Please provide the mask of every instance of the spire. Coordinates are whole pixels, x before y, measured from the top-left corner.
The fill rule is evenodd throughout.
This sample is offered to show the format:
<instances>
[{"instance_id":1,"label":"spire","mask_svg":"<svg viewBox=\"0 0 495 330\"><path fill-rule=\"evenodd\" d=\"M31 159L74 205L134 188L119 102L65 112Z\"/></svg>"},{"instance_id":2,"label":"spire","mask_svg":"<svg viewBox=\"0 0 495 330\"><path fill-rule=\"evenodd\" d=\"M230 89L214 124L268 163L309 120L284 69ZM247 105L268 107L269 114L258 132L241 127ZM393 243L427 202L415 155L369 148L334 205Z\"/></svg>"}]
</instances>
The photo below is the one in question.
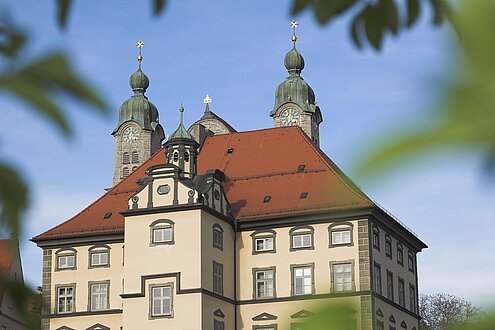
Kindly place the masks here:
<instances>
[{"instance_id":1,"label":"spire","mask_svg":"<svg viewBox=\"0 0 495 330\"><path fill-rule=\"evenodd\" d=\"M203 101L205 104L205 109L204 114L208 114L210 113L210 109L209 105L212 101L212 100L209 96L209 94L206 94L206 96L204 100Z\"/></svg>"},{"instance_id":2,"label":"spire","mask_svg":"<svg viewBox=\"0 0 495 330\"><path fill-rule=\"evenodd\" d=\"M291 39L293 44L293 48L287 53L284 60L284 64L288 71L290 75L299 75L303 69L305 64L304 59L301 54L297 51L296 46L297 37L296 34L296 28L298 27L299 23L295 20L290 23L290 27L292 28L293 32Z\"/></svg>"},{"instance_id":3,"label":"spire","mask_svg":"<svg viewBox=\"0 0 495 330\"><path fill-rule=\"evenodd\" d=\"M149 80L147 76L142 72L141 67L143 58L142 53L142 49L144 46L144 41L140 40L135 44L138 49L138 54L137 58L138 64L138 69L135 73L130 76L129 83L135 94L144 94L149 86Z\"/></svg>"},{"instance_id":4,"label":"spire","mask_svg":"<svg viewBox=\"0 0 495 330\"><path fill-rule=\"evenodd\" d=\"M184 108L181 102L181 105L179 109L180 113L180 122L179 126L174 133L171 134L168 140L169 141L176 139L187 139L195 141L194 140L194 139L191 135L185 128L183 124L183 118Z\"/></svg>"}]
</instances>

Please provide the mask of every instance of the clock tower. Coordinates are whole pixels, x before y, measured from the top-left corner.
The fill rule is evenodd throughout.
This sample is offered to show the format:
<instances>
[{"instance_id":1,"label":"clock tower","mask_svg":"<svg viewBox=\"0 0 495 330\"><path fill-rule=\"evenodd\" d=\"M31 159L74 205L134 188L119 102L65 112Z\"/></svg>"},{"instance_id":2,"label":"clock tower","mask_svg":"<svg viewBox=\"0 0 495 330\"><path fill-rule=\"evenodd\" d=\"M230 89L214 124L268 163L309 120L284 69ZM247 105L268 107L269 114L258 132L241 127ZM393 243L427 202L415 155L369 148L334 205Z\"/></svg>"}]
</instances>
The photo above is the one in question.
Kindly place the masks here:
<instances>
[{"instance_id":1,"label":"clock tower","mask_svg":"<svg viewBox=\"0 0 495 330\"><path fill-rule=\"evenodd\" d=\"M274 120L275 127L288 126L300 126L316 145L319 146L319 125L323 120L320 109L316 104L314 91L300 75L305 65L304 59L296 48L296 44L297 38L295 33L298 23L294 21L290 23L293 30L292 40L293 48L285 55L284 64L289 74L285 81L280 84L276 90L274 109L269 114Z\"/></svg>"},{"instance_id":2,"label":"clock tower","mask_svg":"<svg viewBox=\"0 0 495 330\"><path fill-rule=\"evenodd\" d=\"M145 95L146 90L149 86L149 78L141 71L141 63L143 58L141 54L141 49L145 43L140 41L136 44L139 49L138 62L138 70L130 77L129 82L134 94L121 105L119 109L119 120L117 126L112 133L115 139L115 152L114 167L113 186L125 178L134 170L144 162L154 153L159 150L165 137L164 131L162 127L159 123L158 112L157 108L151 103Z\"/></svg>"}]
</instances>

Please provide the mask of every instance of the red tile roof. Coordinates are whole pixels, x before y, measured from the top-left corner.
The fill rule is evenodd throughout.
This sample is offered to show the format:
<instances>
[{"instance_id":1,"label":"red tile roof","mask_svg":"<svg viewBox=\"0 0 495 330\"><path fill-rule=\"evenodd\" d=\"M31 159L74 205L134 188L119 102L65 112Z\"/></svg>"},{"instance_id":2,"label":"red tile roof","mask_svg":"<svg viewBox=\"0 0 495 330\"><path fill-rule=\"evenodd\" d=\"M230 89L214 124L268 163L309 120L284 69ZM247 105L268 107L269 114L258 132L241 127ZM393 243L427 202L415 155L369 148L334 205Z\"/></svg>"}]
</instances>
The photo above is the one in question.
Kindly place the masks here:
<instances>
[{"instance_id":1,"label":"red tile roof","mask_svg":"<svg viewBox=\"0 0 495 330\"><path fill-rule=\"evenodd\" d=\"M0 274L4 277L8 277L10 272L15 250L10 239L0 239ZM4 288L0 285L0 305L1 305L4 292Z\"/></svg>"},{"instance_id":2,"label":"red tile roof","mask_svg":"<svg viewBox=\"0 0 495 330\"><path fill-rule=\"evenodd\" d=\"M316 147L299 127L284 127L212 136L206 139L198 156L198 174L203 174L209 169L220 169L226 176L225 190L232 209L233 216L238 220L261 219L297 213L307 213L367 207L375 204L352 183L320 149ZM64 236L79 236L110 233L122 233L124 229L124 217L118 213L127 209L127 200L136 192L138 185L134 182L139 178L145 177L145 171L148 167L165 162L165 152L161 149L127 178L115 186L92 204L71 219L33 238L34 241ZM109 212L113 213L111 217L105 220L104 215ZM268 203L263 202L265 196L272 196ZM304 191L308 196L302 200L300 196ZM299 165L304 165L304 171L298 172Z\"/></svg>"}]
</instances>

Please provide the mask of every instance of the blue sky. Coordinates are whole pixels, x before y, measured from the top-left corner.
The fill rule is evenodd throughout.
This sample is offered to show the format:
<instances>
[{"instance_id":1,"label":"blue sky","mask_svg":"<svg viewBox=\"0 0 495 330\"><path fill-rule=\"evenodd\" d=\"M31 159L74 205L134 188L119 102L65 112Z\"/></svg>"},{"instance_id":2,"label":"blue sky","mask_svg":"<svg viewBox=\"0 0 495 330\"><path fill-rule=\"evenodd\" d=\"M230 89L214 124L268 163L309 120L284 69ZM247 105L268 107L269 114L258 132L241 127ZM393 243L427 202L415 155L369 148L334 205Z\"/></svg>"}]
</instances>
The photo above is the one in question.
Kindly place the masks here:
<instances>
[{"instance_id":1,"label":"blue sky","mask_svg":"<svg viewBox=\"0 0 495 330\"><path fill-rule=\"evenodd\" d=\"M54 2L19 0L15 2L0 0L0 11L7 9L16 22L31 32L31 42L25 60L55 50L69 53L79 72L105 97L113 111L108 117L98 115L82 104L66 99L62 101L75 130L74 138L67 140L28 108L5 94L1 95L2 120L0 124L0 159L13 163L31 184L31 207L26 217L25 236L21 247L26 281L34 285L41 285L41 250L27 239L69 218L102 194L111 184L113 169L113 138L110 134L116 124L118 106L132 94L127 79L137 69L135 41L145 40L143 71L150 77L149 99L159 108L162 125L169 134L178 124L178 107L182 101L186 109L185 121L190 124L203 114L203 97L208 92L213 99L211 108L239 131L270 127L274 125L268 114L273 107L275 87L287 76L282 60L290 47L289 4L281 1L170 1L163 15L157 18L151 16L151 4L147 1L75 1L66 32L59 31L55 23ZM360 52L350 42L345 18L325 27L319 26L309 13L299 16L298 48L307 62L302 76L313 88L324 119L320 129L322 149L373 198L416 232L430 247L419 255L420 289L423 293L449 292L486 306L495 291L495 256L491 251L495 229L493 206L495 183L482 175L480 158L469 152L431 155L409 159L391 168L384 174L373 178L358 176L353 171L364 154L375 148L380 138L394 139L394 134L387 133L430 123L428 114L442 91L439 83L453 62L453 50L448 29L435 30L430 27L428 13L423 13L421 24L397 38L386 40L384 50L378 54L369 49Z\"/></svg>"}]
</instances>

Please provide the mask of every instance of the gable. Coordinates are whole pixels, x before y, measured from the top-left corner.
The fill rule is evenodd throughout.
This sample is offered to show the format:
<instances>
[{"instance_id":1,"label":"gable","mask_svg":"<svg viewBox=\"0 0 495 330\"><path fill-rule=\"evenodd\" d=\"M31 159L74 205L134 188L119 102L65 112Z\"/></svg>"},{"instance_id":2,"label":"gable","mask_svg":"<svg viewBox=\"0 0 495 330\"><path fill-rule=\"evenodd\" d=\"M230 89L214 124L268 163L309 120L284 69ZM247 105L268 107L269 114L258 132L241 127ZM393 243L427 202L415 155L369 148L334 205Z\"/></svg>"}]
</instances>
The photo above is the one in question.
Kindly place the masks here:
<instances>
[{"instance_id":1,"label":"gable","mask_svg":"<svg viewBox=\"0 0 495 330\"><path fill-rule=\"evenodd\" d=\"M259 321L276 320L277 318L277 316L270 314L266 312L264 312L252 318L253 321Z\"/></svg>"}]
</instances>

